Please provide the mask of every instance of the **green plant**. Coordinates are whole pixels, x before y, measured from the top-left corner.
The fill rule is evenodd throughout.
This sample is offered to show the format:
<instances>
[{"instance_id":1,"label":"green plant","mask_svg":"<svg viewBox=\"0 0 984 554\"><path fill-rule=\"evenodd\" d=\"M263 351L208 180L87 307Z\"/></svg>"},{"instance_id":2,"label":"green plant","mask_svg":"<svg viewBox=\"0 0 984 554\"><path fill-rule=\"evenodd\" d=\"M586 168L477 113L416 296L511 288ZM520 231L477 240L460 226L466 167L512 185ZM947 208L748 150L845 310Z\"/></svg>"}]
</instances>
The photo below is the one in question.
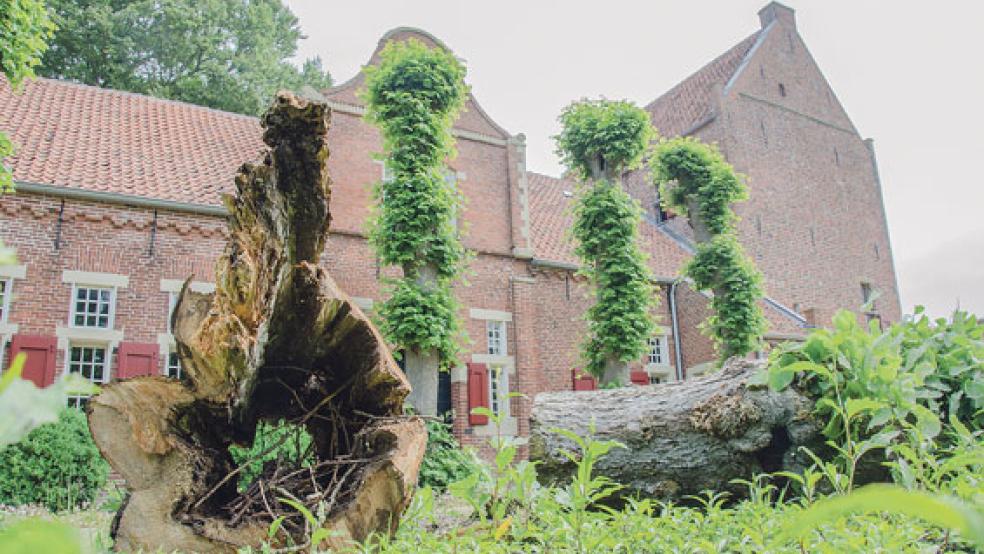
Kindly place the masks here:
<instances>
[{"instance_id":1,"label":"green plant","mask_svg":"<svg viewBox=\"0 0 984 554\"><path fill-rule=\"evenodd\" d=\"M72 508L92 501L96 494L105 483L108 475L108 466L101 456L90 435L85 415L76 410L64 409L56 422L44 424L30 432L26 438L0 451L0 502L13 505L42 504L53 510Z\"/></svg>"},{"instance_id":2,"label":"green plant","mask_svg":"<svg viewBox=\"0 0 984 554\"><path fill-rule=\"evenodd\" d=\"M305 60L300 69L293 61L303 35L297 18L286 3L279 0L47 0L49 7L60 28L54 35L38 73L44 76L193 103L231 112L260 115L279 89L299 90L306 85L320 91L332 84L318 57Z\"/></svg>"},{"instance_id":3,"label":"green plant","mask_svg":"<svg viewBox=\"0 0 984 554\"><path fill-rule=\"evenodd\" d=\"M466 255L453 220L461 199L445 176L444 160L454 156L452 125L468 93L464 80L465 68L451 53L441 48L429 48L418 40L392 41L381 51L379 64L365 67L367 119L379 127L382 135L386 166L393 178L375 185L374 196L377 206L369 223L370 242L382 264L401 266L404 278L390 285L390 297L380 307L381 328L385 336L402 350L437 353L441 368L449 368L455 362L461 329L451 283L461 272Z\"/></svg>"},{"instance_id":4,"label":"green plant","mask_svg":"<svg viewBox=\"0 0 984 554\"><path fill-rule=\"evenodd\" d=\"M718 347L721 360L734 356L742 356L759 348L766 324L758 302L763 296L761 275L744 252L737 238L736 217L731 204L747 199L747 189L732 167L715 148L690 137L661 141L650 161L654 179L665 207L687 215L697 241L696 252L685 268L684 274L691 278L697 290L708 290L715 293L711 300L712 313L706 324Z\"/></svg>"},{"instance_id":5,"label":"green plant","mask_svg":"<svg viewBox=\"0 0 984 554\"><path fill-rule=\"evenodd\" d=\"M443 491L452 483L461 480L478 471L481 463L472 451L462 449L452 434L450 425L442 421L429 419L426 423L428 434L427 448L419 471L418 487L425 487L438 491Z\"/></svg>"},{"instance_id":6,"label":"green plant","mask_svg":"<svg viewBox=\"0 0 984 554\"><path fill-rule=\"evenodd\" d=\"M305 467L314 462L314 455L311 449L312 437L304 426L280 420L275 423L261 421L257 426L253 442L248 448L232 445L229 450L236 465L248 464L239 474L237 486L240 491L244 491L262 472L265 464L276 461L283 462L293 467Z\"/></svg>"},{"instance_id":7,"label":"green plant","mask_svg":"<svg viewBox=\"0 0 984 554\"><path fill-rule=\"evenodd\" d=\"M617 181L624 171L638 166L650 140L655 135L646 112L626 101L587 100L570 104L561 114L562 131L557 137L557 150L564 162L583 182L574 210L573 236L576 240L576 253L582 261L581 273L589 278L594 287L595 302L586 314L589 332L582 349L587 371L605 382L627 383L627 362L640 357L655 329L651 313L657 301L652 289L652 276L646 264L646 258L638 244L638 228L641 221L641 210L637 202L626 193Z\"/></svg>"},{"instance_id":8,"label":"green plant","mask_svg":"<svg viewBox=\"0 0 984 554\"><path fill-rule=\"evenodd\" d=\"M51 37L56 28L50 18L44 2L39 0L0 0L0 71L7 79L14 90L18 89L25 78L34 78L34 68L40 64L42 56L48 48L47 40ZM5 158L13 154L14 146L5 133L0 132L0 194L13 191L13 183L11 171L2 163Z\"/></svg>"}]
</instances>

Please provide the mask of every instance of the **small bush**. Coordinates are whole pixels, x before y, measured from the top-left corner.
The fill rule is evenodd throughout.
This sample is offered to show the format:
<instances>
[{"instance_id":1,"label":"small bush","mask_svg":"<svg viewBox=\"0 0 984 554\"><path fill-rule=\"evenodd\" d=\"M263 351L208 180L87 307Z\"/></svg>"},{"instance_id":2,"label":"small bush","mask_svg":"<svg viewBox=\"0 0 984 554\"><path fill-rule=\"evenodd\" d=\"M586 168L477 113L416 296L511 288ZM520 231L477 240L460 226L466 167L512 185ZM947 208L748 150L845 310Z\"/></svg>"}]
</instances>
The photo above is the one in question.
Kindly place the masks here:
<instances>
[{"instance_id":1,"label":"small bush","mask_svg":"<svg viewBox=\"0 0 984 554\"><path fill-rule=\"evenodd\" d=\"M312 437L305 427L281 420L276 423L260 422L257 427L253 443L250 447L231 446L229 450L236 465L250 464L240 472L237 486L240 491L245 491L254 480L262 474L265 464L277 461L296 467L309 466L315 460L311 449Z\"/></svg>"},{"instance_id":2,"label":"small bush","mask_svg":"<svg viewBox=\"0 0 984 554\"><path fill-rule=\"evenodd\" d=\"M108 465L101 456L91 437L85 415L79 411L70 409L62 412L57 422L43 425L34 430L23 440L0 451L0 503L12 505L41 504L52 510L70 509L92 501L97 493L105 484L108 474Z\"/></svg>"},{"instance_id":3,"label":"small bush","mask_svg":"<svg viewBox=\"0 0 984 554\"><path fill-rule=\"evenodd\" d=\"M422 487L430 487L435 490L444 491L451 483L461 480L478 471L480 462L476 458L474 454L461 448L451 433L451 425L440 421L427 420L428 444L420 470L418 485Z\"/></svg>"}]
</instances>

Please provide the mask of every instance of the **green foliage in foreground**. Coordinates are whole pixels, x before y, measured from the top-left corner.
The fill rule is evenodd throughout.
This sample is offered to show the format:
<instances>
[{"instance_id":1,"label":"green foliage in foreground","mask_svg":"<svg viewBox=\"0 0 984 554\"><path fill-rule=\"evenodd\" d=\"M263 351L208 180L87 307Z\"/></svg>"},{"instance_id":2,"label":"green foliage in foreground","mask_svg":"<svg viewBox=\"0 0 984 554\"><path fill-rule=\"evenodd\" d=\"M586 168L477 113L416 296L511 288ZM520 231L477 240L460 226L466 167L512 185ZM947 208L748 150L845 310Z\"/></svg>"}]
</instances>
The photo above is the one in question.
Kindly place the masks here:
<instances>
[{"instance_id":1,"label":"green foliage in foreground","mask_svg":"<svg viewBox=\"0 0 984 554\"><path fill-rule=\"evenodd\" d=\"M428 435L428 441L426 451L419 471L418 486L431 488L437 491L443 491L452 483L457 482L480 470L481 462L472 451L461 448L452 434L450 424L428 418L426 423Z\"/></svg>"},{"instance_id":2,"label":"green foliage in foreground","mask_svg":"<svg viewBox=\"0 0 984 554\"><path fill-rule=\"evenodd\" d=\"M763 295L761 275L744 252L737 238L736 217L731 204L747 199L747 190L739 177L716 148L693 138L678 138L660 142L650 161L654 180L660 188L660 196L667 207L688 216L698 236L696 251L683 272L693 280L697 289L713 291L714 296L711 300L712 314L705 323L716 343L721 361L736 355L742 356L758 348L767 325L758 303Z\"/></svg>"},{"instance_id":3,"label":"green foliage in foreground","mask_svg":"<svg viewBox=\"0 0 984 554\"><path fill-rule=\"evenodd\" d=\"M69 509L92 501L96 494L105 483L108 475L108 465L102 458L90 435L85 415L78 410L64 409L55 423L47 423L35 429L22 440L0 451L0 503L13 505L40 504L52 510Z\"/></svg>"}]
</instances>

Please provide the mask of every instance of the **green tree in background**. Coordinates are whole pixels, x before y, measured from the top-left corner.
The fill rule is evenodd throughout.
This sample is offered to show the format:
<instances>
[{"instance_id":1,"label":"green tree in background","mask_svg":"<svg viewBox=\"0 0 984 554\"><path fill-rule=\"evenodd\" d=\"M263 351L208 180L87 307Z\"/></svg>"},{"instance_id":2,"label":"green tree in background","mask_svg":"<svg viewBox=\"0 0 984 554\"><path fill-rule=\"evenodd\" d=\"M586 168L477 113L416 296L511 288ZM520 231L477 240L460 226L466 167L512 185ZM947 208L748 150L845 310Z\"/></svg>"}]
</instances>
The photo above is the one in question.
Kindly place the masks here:
<instances>
[{"instance_id":1,"label":"green tree in background","mask_svg":"<svg viewBox=\"0 0 984 554\"><path fill-rule=\"evenodd\" d=\"M55 28L42 1L36 0L0 0L0 71L7 79L11 87L17 90L24 79L34 77L34 69L40 62L41 57L47 48L46 41L52 34ZM2 163L4 158L13 154L14 145L4 133L0 131L0 194L14 190L11 172ZM8 256L0 242L0 264Z\"/></svg>"},{"instance_id":2,"label":"green tree in background","mask_svg":"<svg viewBox=\"0 0 984 554\"><path fill-rule=\"evenodd\" d=\"M306 85L319 89L330 87L331 79L318 58L308 59L300 69L288 60L296 54L298 41L303 38L297 17L279 0L50 0L49 5L58 28L38 72L42 76L73 80L92 85L147 94L244 114L257 115L268 105L277 89L297 90Z\"/></svg>"},{"instance_id":3,"label":"green tree in background","mask_svg":"<svg viewBox=\"0 0 984 554\"><path fill-rule=\"evenodd\" d=\"M557 137L558 153L565 164L583 183L575 206L573 234L577 242L576 251L594 287L595 303L587 313L589 335L583 347L588 372L602 379L604 383L629 384L629 361L641 358L655 329L651 312L656 302L651 283L652 279L645 257L638 244L638 229L641 219L641 207L621 187L620 178L625 171L639 166L650 141L655 135L647 113L629 102L600 100L576 102L565 108L560 117L562 131Z\"/></svg>"},{"instance_id":4,"label":"green tree in background","mask_svg":"<svg viewBox=\"0 0 984 554\"><path fill-rule=\"evenodd\" d=\"M713 312L707 323L710 334L715 341L721 361L733 356L743 356L759 347L767 324L757 302L763 297L761 274L745 253L738 240L736 226L737 217L732 208L732 203L747 199L747 189L732 167L714 147L689 137L660 142L651 161L654 178L666 207L687 215L697 243L696 252L685 268L685 274L692 279L697 289L713 291L711 305Z\"/></svg>"}]
</instances>

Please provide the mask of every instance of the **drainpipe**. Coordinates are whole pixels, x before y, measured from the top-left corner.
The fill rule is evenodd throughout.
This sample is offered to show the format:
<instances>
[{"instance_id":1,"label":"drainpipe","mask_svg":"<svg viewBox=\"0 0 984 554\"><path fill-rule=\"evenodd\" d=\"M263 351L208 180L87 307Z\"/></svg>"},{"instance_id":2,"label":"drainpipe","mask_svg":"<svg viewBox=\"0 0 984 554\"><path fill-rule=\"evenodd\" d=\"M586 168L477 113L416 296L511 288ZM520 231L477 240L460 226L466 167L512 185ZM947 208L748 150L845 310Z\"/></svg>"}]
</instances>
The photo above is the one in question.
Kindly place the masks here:
<instances>
[{"instance_id":1,"label":"drainpipe","mask_svg":"<svg viewBox=\"0 0 984 554\"><path fill-rule=\"evenodd\" d=\"M671 315L671 323L674 342L675 366L675 370L678 382L683 380L683 363L677 311L676 307L675 292L680 280L674 280L669 289L668 297Z\"/></svg>"}]
</instances>

